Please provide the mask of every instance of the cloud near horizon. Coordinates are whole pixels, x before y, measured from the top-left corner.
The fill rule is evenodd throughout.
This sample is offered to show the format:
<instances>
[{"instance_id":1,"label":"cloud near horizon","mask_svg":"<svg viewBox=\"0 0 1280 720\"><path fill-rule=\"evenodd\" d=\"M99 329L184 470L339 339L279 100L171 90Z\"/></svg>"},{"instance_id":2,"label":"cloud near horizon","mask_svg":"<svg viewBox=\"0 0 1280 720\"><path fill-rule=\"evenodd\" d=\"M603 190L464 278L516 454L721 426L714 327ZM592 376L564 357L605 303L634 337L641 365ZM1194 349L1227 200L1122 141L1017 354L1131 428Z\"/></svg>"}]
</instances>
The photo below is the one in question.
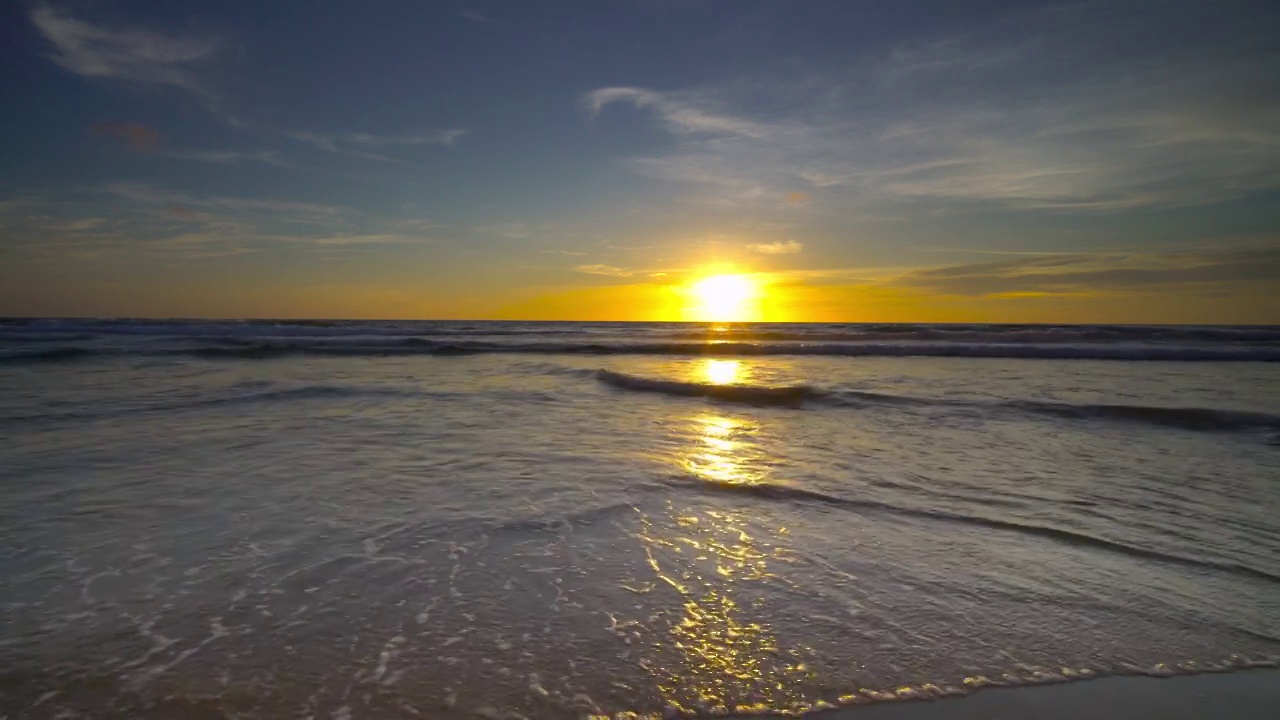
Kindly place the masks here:
<instances>
[{"instance_id":1,"label":"cloud near horizon","mask_svg":"<svg viewBox=\"0 0 1280 720\"><path fill-rule=\"evenodd\" d=\"M785 241L778 241L771 243L752 244L748 246L748 249L754 252L767 255L774 255L795 254L800 253L803 249L803 245L795 240L789 239Z\"/></svg>"},{"instance_id":2,"label":"cloud near horizon","mask_svg":"<svg viewBox=\"0 0 1280 720\"><path fill-rule=\"evenodd\" d=\"M584 264L575 266L575 270L582 273L615 277L630 277L636 274L636 272L620 267L602 264Z\"/></svg>"},{"instance_id":3,"label":"cloud near horizon","mask_svg":"<svg viewBox=\"0 0 1280 720\"><path fill-rule=\"evenodd\" d=\"M1156 290L1197 292L1235 285L1264 285L1280 295L1280 243L1252 243L1234 247L1215 247L1163 253L1099 253L1041 256L996 262L922 269L910 272L893 280L897 284L948 295L993 296L1020 293L1049 294L1148 292Z\"/></svg>"}]
</instances>

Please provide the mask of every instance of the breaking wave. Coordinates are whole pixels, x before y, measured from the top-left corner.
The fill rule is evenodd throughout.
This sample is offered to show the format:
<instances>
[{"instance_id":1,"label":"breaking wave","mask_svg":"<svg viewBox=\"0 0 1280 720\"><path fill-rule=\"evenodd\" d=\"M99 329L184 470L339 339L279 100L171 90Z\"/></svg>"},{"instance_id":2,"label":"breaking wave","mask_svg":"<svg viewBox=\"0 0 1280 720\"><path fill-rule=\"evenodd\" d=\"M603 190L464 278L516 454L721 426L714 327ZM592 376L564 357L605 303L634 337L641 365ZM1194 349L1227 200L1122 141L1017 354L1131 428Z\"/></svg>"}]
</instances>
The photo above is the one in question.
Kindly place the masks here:
<instances>
[{"instance_id":1,"label":"breaking wave","mask_svg":"<svg viewBox=\"0 0 1280 720\"><path fill-rule=\"evenodd\" d=\"M1076 419L1101 419L1136 422L1201 431L1228 431L1261 428L1280 428L1280 416L1266 413L1189 407L1170 407L1100 404L1074 404L1028 401L1008 403L1011 407L1024 409L1030 412Z\"/></svg>"},{"instance_id":2,"label":"breaking wave","mask_svg":"<svg viewBox=\"0 0 1280 720\"><path fill-rule=\"evenodd\" d=\"M872 500L840 497L800 487L770 483L720 483L682 476L674 481L678 487L710 492L732 492L775 501L816 503L849 509L896 515L932 521L971 525L981 528L1018 533L1040 537L1066 544L1094 548L1134 557L1280 583L1280 575L1237 563L1168 553L1062 528L926 509L906 507Z\"/></svg>"},{"instance_id":3,"label":"breaking wave","mask_svg":"<svg viewBox=\"0 0 1280 720\"><path fill-rule=\"evenodd\" d=\"M816 393L808 385L772 386L734 385L690 382L640 377L607 370L599 370L596 377L606 385L621 389L685 397L704 397L729 402L736 402L752 404L797 405Z\"/></svg>"},{"instance_id":4,"label":"breaking wave","mask_svg":"<svg viewBox=\"0 0 1280 720\"><path fill-rule=\"evenodd\" d=\"M64 346L37 350L15 351L0 353L0 363L11 364L27 364L49 362L62 362L85 359L106 354L100 350L71 346Z\"/></svg>"},{"instance_id":5,"label":"breaking wave","mask_svg":"<svg viewBox=\"0 0 1280 720\"><path fill-rule=\"evenodd\" d=\"M1191 407L1144 406L1140 405L1074 403L1028 400L1006 401L987 401L924 397L850 390L839 390L815 395L829 403L846 406L862 407L872 405L919 407L937 406L944 407L961 407L1025 413L1070 419L1130 422L1201 431L1231 431L1257 429L1280 429L1280 415L1258 412Z\"/></svg>"},{"instance_id":6,"label":"breaking wave","mask_svg":"<svg viewBox=\"0 0 1280 720\"><path fill-rule=\"evenodd\" d=\"M995 412L1012 412L1070 419L1129 422L1207 432L1261 429L1280 429L1280 415L1257 412L1190 407L1173 407L1033 401L985 401L914 396L853 390L825 390L802 384L777 386L725 385L636 376L602 369L595 374L599 381L614 388L680 397L699 397L728 402L793 406L860 407L886 406L903 407L958 407L982 409Z\"/></svg>"}]
</instances>

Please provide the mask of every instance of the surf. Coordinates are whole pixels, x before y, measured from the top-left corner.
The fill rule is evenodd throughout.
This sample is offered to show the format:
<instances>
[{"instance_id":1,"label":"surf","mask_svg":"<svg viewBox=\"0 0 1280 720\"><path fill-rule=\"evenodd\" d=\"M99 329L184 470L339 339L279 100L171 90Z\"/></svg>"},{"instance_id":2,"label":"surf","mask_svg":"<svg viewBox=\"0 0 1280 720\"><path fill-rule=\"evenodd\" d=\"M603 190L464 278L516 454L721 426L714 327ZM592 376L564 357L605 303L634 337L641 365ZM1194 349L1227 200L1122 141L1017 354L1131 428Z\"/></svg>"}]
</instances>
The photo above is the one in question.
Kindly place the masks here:
<instances>
[{"instance_id":1,"label":"surf","mask_svg":"<svg viewBox=\"0 0 1280 720\"><path fill-rule=\"evenodd\" d=\"M802 404L805 400L815 396L816 391L808 385L787 385L779 386L703 383L644 377L602 369L596 372L597 379L604 384L617 389L661 394L678 397L702 397L721 401L761 405L775 405L794 406Z\"/></svg>"}]
</instances>

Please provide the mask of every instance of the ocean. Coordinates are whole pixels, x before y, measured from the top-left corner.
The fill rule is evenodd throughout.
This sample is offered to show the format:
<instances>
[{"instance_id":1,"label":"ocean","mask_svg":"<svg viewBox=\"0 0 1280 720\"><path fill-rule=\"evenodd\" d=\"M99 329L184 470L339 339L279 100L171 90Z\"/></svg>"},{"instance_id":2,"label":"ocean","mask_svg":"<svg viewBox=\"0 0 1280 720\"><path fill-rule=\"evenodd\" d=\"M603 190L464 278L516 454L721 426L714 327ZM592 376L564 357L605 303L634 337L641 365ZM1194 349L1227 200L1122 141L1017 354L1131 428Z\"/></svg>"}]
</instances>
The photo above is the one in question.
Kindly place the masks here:
<instances>
[{"instance_id":1,"label":"ocean","mask_svg":"<svg viewBox=\"0 0 1280 720\"><path fill-rule=\"evenodd\" d=\"M1280 327L1244 327L216 321L102 320L0 321L0 715L11 718L620 718L799 712L1116 675L1178 675L1274 666L1280 656Z\"/></svg>"}]
</instances>

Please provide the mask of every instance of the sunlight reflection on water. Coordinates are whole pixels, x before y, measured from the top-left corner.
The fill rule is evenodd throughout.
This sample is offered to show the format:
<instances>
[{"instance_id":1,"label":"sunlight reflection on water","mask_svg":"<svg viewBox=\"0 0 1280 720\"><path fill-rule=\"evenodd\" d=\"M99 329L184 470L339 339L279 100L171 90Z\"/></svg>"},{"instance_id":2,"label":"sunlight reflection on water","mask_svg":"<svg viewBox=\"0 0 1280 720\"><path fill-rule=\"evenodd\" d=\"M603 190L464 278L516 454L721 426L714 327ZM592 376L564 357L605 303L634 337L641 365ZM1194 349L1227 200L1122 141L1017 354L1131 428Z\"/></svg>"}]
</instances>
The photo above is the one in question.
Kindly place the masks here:
<instances>
[{"instance_id":1,"label":"sunlight reflection on water","mask_svg":"<svg viewBox=\"0 0 1280 720\"><path fill-rule=\"evenodd\" d=\"M743 378L739 376L744 374L741 362L736 360L720 360L710 359L705 361L703 371L707 382L718 385L725 385L743 382Z\"/></svg>"},{"instance_id":2,"label":"sunlight reflection on water","mask_svg":"<svg viewBox=\"0 0 1280 720\"><path fill-rule=\"evenodd\" d=\"M691 435L696 439L695 444L680 455L679 460L682 467L697 478L717 484L735 486L760 484L764 482L766 466L762 450L752 441L751 436L759 430L755 423L717 414L705 414L694 419Z\"/></svg>"},{"instance_id":3,"label":"sunlight reflection on water","mask_svg":"<svg viewBox=\"0 0 1280 720\"><path fill-rule=\"evenodd\" d=\"M775 546L778 537L761 535L769 532L738 512L700 508L681 508L668 504L668 518L643 518L643 531L639 536L653 574L681 596L679 615L673 613L663 624L652 627L648 640L654 656L641 664L649 669L665 705L691 715L700 712L754 712L807 707L802 684L814 675L802 657L808 651L802 647L786 648L763 618L769 615L766 586L780 582L772 566L785 560L785 552Z\"/></svg>"},{"instance_id":4,"label":"sunlight reflection on water","mask_svg":"<svg viewBox=\"0 0 1280 720\"><path fill-rule=\"evenodd\" d=\"M803 658L810 652L802 646L786 647L763 619L771 616L770 600L779 585L786 584L774 570L778 563L790 562L788 552L778 544L788 530L770 527L742 512L674 502L667 503L666 517L642 517L642 532L637 536L656 579L679 594L678 610L649 628L646 639L653 656L642 664L651 672L665 705L682 713L721 712L755 713L770 710L798 710L812 707L802 688L814 674ZM691 418L687 436L691 445L677 454L676 463L696 477L720 485L752 485L762 483L768 463L756 439L758 424L713 412ZM737 372L738 362L728 362L728 371ZM708 362L708 376L718 365Z\"/></svg>"}]
</instances>

